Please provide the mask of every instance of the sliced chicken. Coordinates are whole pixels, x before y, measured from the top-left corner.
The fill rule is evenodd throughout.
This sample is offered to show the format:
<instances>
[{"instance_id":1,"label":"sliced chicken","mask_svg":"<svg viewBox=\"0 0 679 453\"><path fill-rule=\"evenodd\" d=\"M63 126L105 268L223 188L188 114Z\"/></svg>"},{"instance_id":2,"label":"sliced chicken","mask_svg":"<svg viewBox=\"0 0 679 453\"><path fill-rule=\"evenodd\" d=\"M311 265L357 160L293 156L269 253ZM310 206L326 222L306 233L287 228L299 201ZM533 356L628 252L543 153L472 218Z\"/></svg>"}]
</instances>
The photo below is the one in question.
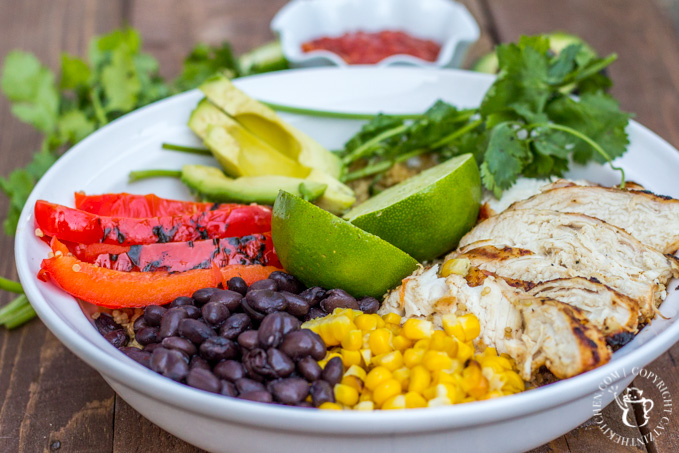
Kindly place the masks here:
<instances>
[{"instance_id":1,"label":"sliced chicken","mask_svg":"<svg viewBox=\"0 0 679 453\"><path fill-rule=\"evenodd\" d=\"M450 313L462 314L473 313L479 320L482 332L476 346L486 345L495 347L499 353L506 353L516 360L524 379L529 380L533 372L544 364L556 377L563 378L573 376L606 363L610 358L610 352L600 331L588 323L583 312L579 309L551 299L534 297L508 285L504 280L489 275L481 285L474 287L469 285L465 278L458 275L451 275L444 279L437 276L438 265L419 271L404 280L402 285L388 294L380 312L396 312L405 317L423 317L432 319L440 324L440 316ZM447 290L442 292L444 284Z\"/></svg>"},{"instance_id":2,"label":"sliced chicken","mask_svg":"<svg viewBox=\"0 0 679 453\"><path fill-rule=\"evenodd\" d=\"M598 218L612 225L622 228L643 243L663 252L672 254L679 249L679 200L668 197L656 195L648 191L634 190L623 190L616 188L596 186L583 186L572 182L561 181L542 189L542 192L527 199L513 203L508 210L528 209L549 210L564 212L579 213Z\"/></svg>"}]
</instances>

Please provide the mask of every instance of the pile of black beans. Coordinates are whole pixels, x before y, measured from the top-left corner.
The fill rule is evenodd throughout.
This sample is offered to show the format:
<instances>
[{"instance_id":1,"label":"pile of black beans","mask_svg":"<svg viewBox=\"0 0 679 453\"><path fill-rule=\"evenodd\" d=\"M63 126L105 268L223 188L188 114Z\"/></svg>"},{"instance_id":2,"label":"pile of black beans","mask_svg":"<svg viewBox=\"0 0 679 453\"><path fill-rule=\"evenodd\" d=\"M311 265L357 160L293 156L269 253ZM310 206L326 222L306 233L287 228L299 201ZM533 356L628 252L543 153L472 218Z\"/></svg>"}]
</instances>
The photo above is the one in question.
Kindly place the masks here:
<instances>
[{"instance_id":1,"label":"pile of black beans","mask_svg":"<svg viewBox=\"0 0 679 453\"><path fill-rule=\"evenodd\" d=\"M302 322L327 315L337 308L350 308L373 314L379 309L379 301L370 297L357 300L342 289L305 288L293 275L278 271L248 287L242 278L233 278L227 282L227 288L202 288L189 297L179 297L166 306L148 306L133 325L136 340L143 348L128 347L129 338L123 329L108 315L103 313L95 320L95 325L108 341L134 360L166 377L202 390L253 401L308 407L317 407L326 402L334 402L333 386L342 379L344 368L340 357L331 358L322 370L317 362L326 356L326 347L320 336L309 330L300 328Z\"/></svg>"}]
</instances>

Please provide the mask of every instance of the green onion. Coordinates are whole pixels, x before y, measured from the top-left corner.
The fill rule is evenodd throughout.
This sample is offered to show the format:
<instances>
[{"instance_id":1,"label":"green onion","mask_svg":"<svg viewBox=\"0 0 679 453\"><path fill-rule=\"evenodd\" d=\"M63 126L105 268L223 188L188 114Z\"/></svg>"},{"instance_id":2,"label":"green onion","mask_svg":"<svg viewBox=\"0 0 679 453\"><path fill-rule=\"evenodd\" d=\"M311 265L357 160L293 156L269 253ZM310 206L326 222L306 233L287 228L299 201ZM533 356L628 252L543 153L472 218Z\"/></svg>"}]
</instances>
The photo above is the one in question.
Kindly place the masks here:
<instances>
[{"instance_id":1,"label":"green onion","mask_svg":"<svg viewBox=\"0 0 679 453\"><path fill-rule=\"evenodd\" d=\"M163 149L183 152L188 153L203 155L212 155L209 149L193 147L168 143L163 143L162 146Z\"/></svg>"},{"instance_id":2,"label":"green onion","mask_svg":"<svg viewBox=\"0 0 679 453\"><path fill-rule=\"evenodd\" d=\"M159 177L166 177L181 178L181 170L173 170L153 169L149 170L131 171L128 176L129 182L134 182L145 179Z\"/></svg>"}]
</instances>

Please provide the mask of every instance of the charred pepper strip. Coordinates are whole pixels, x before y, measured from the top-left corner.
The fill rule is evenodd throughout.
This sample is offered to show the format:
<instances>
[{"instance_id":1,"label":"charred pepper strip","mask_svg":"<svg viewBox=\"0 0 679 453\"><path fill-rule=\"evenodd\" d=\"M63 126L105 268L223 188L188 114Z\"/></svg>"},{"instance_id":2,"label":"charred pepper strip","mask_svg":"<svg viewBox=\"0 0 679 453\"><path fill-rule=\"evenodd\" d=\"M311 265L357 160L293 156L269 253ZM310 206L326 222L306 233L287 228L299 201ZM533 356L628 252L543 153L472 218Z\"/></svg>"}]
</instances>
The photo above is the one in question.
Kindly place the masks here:
<instances>
[{"instance_id":1,"label":"charred pepper strip","mask_svg":"<svg viewBox=\"0 0 679 453\"><path fill-rule=\"evenodd\" d=\"M76 209L40 200L35 205L35 217L37 226L45 235L67 241L85 244L100 243L127 245L190 241L195 240L242 236L270 231L271 209L256 205L223 205L214 210L175 216L165 216L150 218L131 218L100 216Z\"/></svg>"},{"instance_id":2,"label":"charred pepper strip","mask_svg":"<svg viewBox=\"0 0 679 453\"><path fill-rule=\"evenodd\" d=\"M196 213L213 210L220 208L237 207L237 204L221 204L184 201L161 198L154 194L140 195L124 193L113 193L97 195L87 195L82 192L75 192L75 205L76 209L103 216L141 218L171 216Z\"/></svg>"},{"instance_id":3,"label":"charred pepper strip","mask_svg":"<svg viewBox=\"0 0 679 453\"><path fill-rule=\"evenodd\" d=\"M123 271L158 271L179 272L194 269L207 269L214 263L219 267L235 264L258 264L282 267L275 253L270 233L243 236L245 237L143 245L123 246L111 244L65 244L68 248L79 260L97 265L101 267Z\"/></svg>"},{"instance_id":4,"label":"charred pepper strip","mask_svg":"<svg viewBox=\"0 0 679 453\"><path fill-rule=\"evenodd\" d=\"M79 260L70 254L67 248L55 238L52 242L53 257L43 260L37 277L43 281L51 281L71 295L99 306L110 308L124 308L166 304L181 296L189 296L198 289L208 287L215 287L220 283L224 285L227 280L234 277L241 277L249 284L268 277L273 271L280 270L271 266L247 265L232 265L218 269L202 269L176 273L158 272L123 272L99 267Z\"/></svg>"}]
</instances>

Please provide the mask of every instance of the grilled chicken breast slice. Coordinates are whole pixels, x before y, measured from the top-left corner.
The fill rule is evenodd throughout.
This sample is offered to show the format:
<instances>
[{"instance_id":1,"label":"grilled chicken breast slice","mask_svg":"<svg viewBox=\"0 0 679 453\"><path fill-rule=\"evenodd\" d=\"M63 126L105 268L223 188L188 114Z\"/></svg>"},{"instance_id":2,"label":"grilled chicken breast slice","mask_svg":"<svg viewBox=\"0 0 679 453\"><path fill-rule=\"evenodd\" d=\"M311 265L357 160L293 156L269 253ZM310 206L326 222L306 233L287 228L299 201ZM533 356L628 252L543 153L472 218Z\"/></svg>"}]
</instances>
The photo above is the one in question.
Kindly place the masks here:
<instances>
[{"instance_id":1,"label":"grilled chicken breast slice","mask_svg":"<svg viewBox=\"0 0 679 453\"><path fill-rule=\"evenodd\" d=\"M672 254L679 249L679 200L668 197L656 195L648 191L619 189L614 187L584 186L571 182L560 181L542 189L542 192L527 199L513 203L507 210L534 209L585 214L602 220L612 225L622 228L641 242L662 252Z\"/></svg>"}]
</instances>

